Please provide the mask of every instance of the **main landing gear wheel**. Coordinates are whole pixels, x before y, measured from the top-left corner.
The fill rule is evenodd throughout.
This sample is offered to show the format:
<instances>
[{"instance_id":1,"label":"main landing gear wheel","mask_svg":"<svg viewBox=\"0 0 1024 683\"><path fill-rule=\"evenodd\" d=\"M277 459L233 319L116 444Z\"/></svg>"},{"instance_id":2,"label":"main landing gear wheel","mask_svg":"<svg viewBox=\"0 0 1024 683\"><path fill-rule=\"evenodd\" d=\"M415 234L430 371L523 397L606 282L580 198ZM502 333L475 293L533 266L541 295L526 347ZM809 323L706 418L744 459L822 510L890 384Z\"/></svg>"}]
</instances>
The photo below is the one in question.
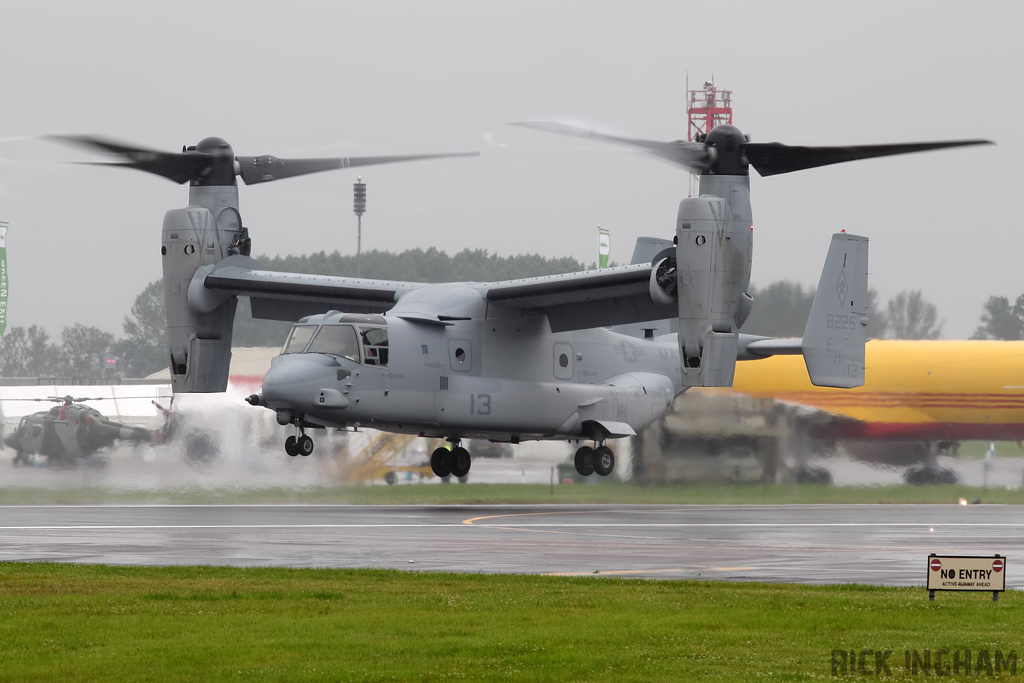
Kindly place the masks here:
<instances>
[{"instance_id":1,"label":"main landing gear wheel","mask_svg":"<svg viewBox=\"0 0 1024 683\"><path fill-rule=\"evenodd\" d=\"M441 447L434 450L431 455L430 462L431 469L435 476L443 479L451 474L452 468L452 453L446 448Z\"/></svg>"},{"instance_id":2,"label":"main landing gear wheel","mask_svg":"<svg viewBox=\"0 0 1024 683\"><path fill-rule=\"evenodd\" d=\"M588 446L583 446L577 450L574 459L574 464L577 471L580 475L585 477L594 473L595 469L594 457L595 453L594 449Z\"/></svg>"},{"instance_id":3,"label":"main landing gear wheel","mask_svg":"<svg viewBox=\"0 0 1024 683\"><path fill-rule=\"evenodd\" d=\"M600 446L594 451L593 460L593 468L596 473L603 477L610 475L613 472L615 464L615 457L613 452L608 446Z\"/></svg>"},{"instance_id":4,"label":"main landing gear wheel","mask_svg":"<svg viewBox=\"0 0 1024 683\"><path fill-rule=\"evenodd\" d=\"M296 442L296 448L299 455L308 456L313 452L314 448L313 440L307 435L301 435Z\"/></svg>"},{"instance_id":5,"label":"main landing gear wheel","mask_svg":"<svg viewBox=\"0 0 1024 683\"><path fill-rule=\"evenodd\" d=\"M461 481L467 476L470 469L472 460L468 450L462 447L456 447L451 452L451 466L450 473Z\"/></svg>"},{"instance_id":6,"label":"main landing gear wheel","mask_svg":"<svg viewBox=\"0 0 1024 683\"><path fill-rule=\"evenodd\" d=\"M294 435L286 438L284 447L285 451L288 455L293 457L298 455L298 451L296 442L297 440Z\"/></svg>"}]
</instances>

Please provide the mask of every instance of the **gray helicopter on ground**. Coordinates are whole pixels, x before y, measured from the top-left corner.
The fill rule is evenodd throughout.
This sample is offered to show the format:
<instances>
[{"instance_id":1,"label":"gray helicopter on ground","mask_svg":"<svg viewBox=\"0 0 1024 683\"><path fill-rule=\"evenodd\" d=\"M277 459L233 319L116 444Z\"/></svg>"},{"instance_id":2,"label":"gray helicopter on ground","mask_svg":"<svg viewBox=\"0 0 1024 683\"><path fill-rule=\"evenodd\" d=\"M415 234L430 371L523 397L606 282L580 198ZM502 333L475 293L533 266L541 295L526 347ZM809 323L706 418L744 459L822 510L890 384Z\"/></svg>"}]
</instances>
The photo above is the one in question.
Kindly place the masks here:
<instances>
[{"instance_id":1,"label":"gray helicopter on ground","mask_svg":"<svg viewBox=\"0 0 1024 683\"><path fill-rule=\"evenodd\" d=\"M748 168L768 176L850 160L985 143L981 140L849 147L803 147L750 143L735 126L714 127L701 142L660 142L614 137L555 123L533 123L531 127L629 144L700 174L700 193L680 201L672 244L645 264L505 282L428 284L271 272L248 256L248 237L238 212L237 174L248 184L357 164L336 160L282 160L271 157L236 157L225 141L211 137L180 153L153 152L87 137L71 140L127 158L119 164L189 183L189 206L165 214L162 253L172 383L176 392L225 391L236 296L250 296L254 317L297 322L263 382L262 392L249 397L250 404L274 410L279 423L297 430L284 445L289 455L309 455L315 447L306 429L367 427L449 440L454 448L434 450L430 465L437 476L466 476L472 461L461 440L475 438L512 443L530 439L555 439L581 443L574 460L580 474L611 474L616 460L606 441L632 435L668 410L674 397L691 386L731 386L736 360L752 360L776 354L802 354L814 384L849 388L863 384L867 289L867 238L843 233L833 235L804 339L775 339L738 334L754 302L748 293L753 241ZM648 323L650 331L642 340L605 328ZM678 333L654 338L658 320L677 323Z\"/></svg>"},{"instance_id":2,"label":"gray helicopter on ground","mask_svg":"<svg viewBox=\"0 0 1024 683\"><path fill-rule=\"evenodd\" d=\"M82 464L101 468L106 462L96 456L98 452L111 447L119 440L137 443L147 443L157 438L156 433L148 429L116 422L105 417L102 413L82 402L102 400L96 398L67 396L42 399L24 399L59 403L50 409L22 417L17 428L4 438L4 445L15 451L14 466L31 465L38 456L45 457L47 466L72 467Z\"/></svg>"}]
</instances>

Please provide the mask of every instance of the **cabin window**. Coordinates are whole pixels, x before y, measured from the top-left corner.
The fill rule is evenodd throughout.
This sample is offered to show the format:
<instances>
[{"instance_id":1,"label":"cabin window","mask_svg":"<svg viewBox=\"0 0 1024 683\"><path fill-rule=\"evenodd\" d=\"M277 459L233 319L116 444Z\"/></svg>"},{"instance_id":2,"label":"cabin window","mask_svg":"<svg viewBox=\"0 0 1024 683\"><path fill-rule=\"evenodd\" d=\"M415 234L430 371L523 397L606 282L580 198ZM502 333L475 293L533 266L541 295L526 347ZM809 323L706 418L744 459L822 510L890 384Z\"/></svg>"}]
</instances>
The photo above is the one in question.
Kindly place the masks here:
<instances>
[{"instance_id":1,"label":"cabin window","mask_svg":"<svg viewBox=\"0 0 1024 683\"><path fill-rule=\"evenodd\" d=\"M307 353L318 353L342 357L359 363L359 348L355 330L351 325L326 325L321 327L307 349Z\"/></svg>"},{"instance_id":2,"label":"cabin window","mask_svg":"<svg viewBox=\"0 0 1024 683\"><path fill-rule=\"evenodd\" d=\"M367 365L387 366L389 357L388 336L388 331L386 327L359 327L361 341L363 346L363 362Z\"/></svg>"},{"instance_id":3,"label":"cabin window","mask_svg":"<svg viewBox=\"0 0 1024 683\"><path fill-rule=\"evenodd\" d=\"M281 354L294 354L303 352L318 326L316 325L295 325L290 332L288 337L282 349Z\"/></svg>"}]
</instances>

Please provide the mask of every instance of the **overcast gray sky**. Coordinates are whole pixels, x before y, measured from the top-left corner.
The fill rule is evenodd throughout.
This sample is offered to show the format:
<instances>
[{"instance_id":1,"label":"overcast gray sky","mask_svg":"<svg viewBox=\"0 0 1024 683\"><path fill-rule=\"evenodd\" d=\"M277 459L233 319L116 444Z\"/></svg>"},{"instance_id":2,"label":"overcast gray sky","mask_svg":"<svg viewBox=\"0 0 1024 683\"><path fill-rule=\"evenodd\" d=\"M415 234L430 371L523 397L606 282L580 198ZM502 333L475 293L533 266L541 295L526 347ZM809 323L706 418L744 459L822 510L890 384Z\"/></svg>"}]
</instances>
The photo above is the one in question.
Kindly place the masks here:
<instances>
[{"instance_id":1,"label":"overcast gray sky","mask_svg":"<svg viewBox=\"0 0 1024 683\"><path fill-rule=\"evenodd\" d=\"M505 255L529 251L595 261L598 223L612 231L612 259L626 262L638 235L671 236L678 200L687 194L688 174L667 164L610 146L509 127L504 122L556 117L598 123L623 134L668 140L686 137L684 79L698 85L712 76L735 94L735 123L756 141L819 145L988 137L999 145L876 160L751 180L755 223L754 284L786 278L815 285L831 232L841 229L871 236L871 282L885 299L905 289L919 289L938 306L947 339L970 336L988 296L1024 294L1024 227L1020 219L1023 83L1022 2L879 2L514 2L3 2L0 220L10 221L11 325L42 324L54 333L76 321L117 332L138 291L160 275L159 234L164 211L186 204L187 189L152 175L59 163L103 158L24 137L53 133L96 133L171 151L213 134L228 139L238 155L346 155L481 150L483 157L362 169L369 190L363 248L394 249L435 246L451 253L470 246ZM241 210L259 255L356 250L351 191L357 172L341 171L241 189Z\"/></svg>"}]
</instances>

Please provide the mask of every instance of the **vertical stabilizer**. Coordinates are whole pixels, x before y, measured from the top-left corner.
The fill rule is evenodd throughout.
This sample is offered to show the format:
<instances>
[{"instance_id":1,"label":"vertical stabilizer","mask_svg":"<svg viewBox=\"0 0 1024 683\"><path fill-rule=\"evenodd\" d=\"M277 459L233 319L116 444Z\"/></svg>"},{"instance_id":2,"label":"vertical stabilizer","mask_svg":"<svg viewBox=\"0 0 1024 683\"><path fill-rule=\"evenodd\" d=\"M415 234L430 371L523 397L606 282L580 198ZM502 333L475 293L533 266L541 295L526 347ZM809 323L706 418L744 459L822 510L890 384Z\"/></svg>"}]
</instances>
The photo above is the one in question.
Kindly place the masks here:
<instances>
[{"instance_id":1,"label":"vertical stabilizer","mask_svg":"<svg viewBox=\"0 0 1024 683\"><path fill-rule=\"evenodd\" d=\"M868 241L866 237L837 232L832 239L804 333L801 348L811 382L815 385L842 388L850 388L864 385L864 376L868 289Z\"/></svg>"}]
</instances>

